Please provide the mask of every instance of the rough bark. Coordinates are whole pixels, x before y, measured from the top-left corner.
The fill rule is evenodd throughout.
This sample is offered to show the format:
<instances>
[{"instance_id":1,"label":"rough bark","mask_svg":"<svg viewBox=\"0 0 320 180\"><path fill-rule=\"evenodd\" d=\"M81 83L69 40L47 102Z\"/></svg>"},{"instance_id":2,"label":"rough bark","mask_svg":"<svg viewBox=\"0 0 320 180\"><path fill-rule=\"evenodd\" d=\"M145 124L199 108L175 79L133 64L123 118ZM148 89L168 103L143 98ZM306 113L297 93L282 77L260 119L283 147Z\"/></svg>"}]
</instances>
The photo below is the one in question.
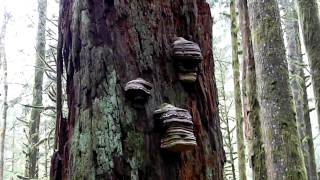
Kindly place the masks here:
<instances>
[{"instance_id":1,"label":"rough bark","mask_svg":"<svg viewBox=\"0 0 320 180\"><path fill-rule=\"evenodd\" d=\"M312 130L310 121L308 101L304 70L303 69L303 62L299 32L298 15L296 11L294 1L292 0L281 0L280 3L284 10L284 16L283 14L284 24L284 28L285 36L287 43L287 57L289 65L289 72L291 76L291 88L293 93L298 131L300 138L301 148L303 153L307 174L309 180L318 180L317 175L313 142Z\"/></svg>"},{"instance_id":2,"label":"rough bark","mask_svg":"<svg viewBox=\"0 0 320 180\"><path fill-rule=\"evenodd\" d=\"M268 175L268 179L275 179L279 180L286 179L306 179L306 172L300 145L297 129L289 80L285 50L282 34L279 10L276 0L263 1L257 0L249 0L248 2L250 21L252 28L252 39L256 71L258 100L260 108L260 117L262 125L262 132L266 155L266 163Z\"/></svg>"},{"instance_id":3,"label":"rough bark","mask_svg":"<svg viewBox=\"0 0 320 180\"><path fill-rule=\"evenodd\" d=\"M244 139L243 128L242 107L241 97L240 82L240 68L238 54L238 33L236 5L235 0L230 0L230 6L231 28L231 35L232 57L232 66L233 72L234 94L235 109L236 119L236 125L237 143L238 165L239 179L242 180L246 180L246 169L245 150Z\"/></svg>"},{"instance_id":4,"label":"rough bark","mask_svg":"<svg viewBox=\"0 0 320 180\"><path fill-rule=\"evenodd\" d=\"M317 113L318 119L318 125L320 130L320 50L319 52L320 46L320 24L318 6L316 0L297 0L298 7L299 11L299 16L304 42L308 57L311 74L314 93L315 99L315 105Z\"/></svg>"},{"instance_id":5,"label":"rough bark","mask_svg":"<svg viewBox=\"0 0 320 180\"><path fill-rule=\"evenodd\" d=\"M0 42L0 68L3 74L2 75L3 77L1 78L3 82L2 81L3 87L3 94L0 94L1 95L3 99L2 106L1 125L0 136L0 179L3 179L4 159L4 153L5 139L6 133L7 119L8 103L7 98L8 92L7 71L7 63L5 45L5 39L7 27L7 25L9 21L10 16L6 10L4 13L3 23L1 27Z\"/></svg>"},{"instance_id":6,"label":"rough bark","mask_svg":"<svg viewBox=\"0 0 320 180\"><path fill-rule=\"evenodd\" d=\"M256 81L255 64L252 43L250 25L249 14L248 9L247 0L239 0L238 6L239 10L240 28L242 36L243 54L243 78L244 76L243 83L245 87L243 93L245 94L244 101L246 102L244 108L244 117L247 117L249 124L247 132L247 137L249 141L249 155L250 164L252 168L253 176L252 174L254 180L265 179L267 178L266 161L265 156L265 152L262 140L262 135L261 124L259 115L259 111L260 107L257 98L257 88Z\"/></svg>"},{"instance_id":7,"label":"rough bark","mask_svg":"<svg viewBox=\"0 0 320 180\"><path fill-rule=\"evenodd\" d=\"M213 62L211 42L211 30L212 22L209 5L203 0L175 1L110 1L66 0L62 2L60 18L60 50L66 71L69 114L66 121L61 116L58 123L58 150L53 157L51 177L58 179L204 179L222 179L223 174L224 154L218 116L216 89L213 77ZM190 152L172 153L160 149L160 135L159 126L154 122L153 112L162 102L167 102L183 108L187 108L192 114L198 146ZM173 40L175 36L182 36L199 44L202 49L204 58L199 76L194 86L182 86L179 81L174 70L170 53ZM144 109L137 110L132 107L124 95L123 86L127 82L137 77L141 77L153 83L152 95Z\"/></svg>"},{"instance_id":8,"label":"rough bark","mask_svg":"<svg viewBox=\"0 0 320 180\"><path fill-rule=\"evenodd\" d=\"M46 51L45 52L46 43L46 39L45 35L46 29L46 20L47 4L47 0L38 0L38 16L39 20L38 25L38 29L36 43L36 51L35 70L34 79L33 92L33 96L32 107L42 107L42 87L43 83L44 65L43 61L45 61ZM38 178L38 170L39 148L34 144L37 144L39 140L39 132L40 118L42 109L38 108L32 108L31 112L30 123L29 135L30 141L29 151L27 154L26 175L24 176L31 178Z\"/></svg>"}]
</instances>

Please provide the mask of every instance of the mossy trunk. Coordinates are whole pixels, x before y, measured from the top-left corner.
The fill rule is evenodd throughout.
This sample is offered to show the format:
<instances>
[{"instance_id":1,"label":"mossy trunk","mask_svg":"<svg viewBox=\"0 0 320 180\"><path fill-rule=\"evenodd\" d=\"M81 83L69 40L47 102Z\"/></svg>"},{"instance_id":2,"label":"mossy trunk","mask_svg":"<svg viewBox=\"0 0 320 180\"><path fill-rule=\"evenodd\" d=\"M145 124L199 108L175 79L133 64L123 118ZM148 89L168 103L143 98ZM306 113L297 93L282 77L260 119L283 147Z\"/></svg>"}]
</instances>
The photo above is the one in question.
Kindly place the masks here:
<instances>
[{"instance_id":1,"label":"mossy trunk","mask_svg":"<svg viewBox=\"0 0 320 180\"><path fill-rule=\"evenodd\" d=\"M252 27L252 38L257 80L257 91L260 110L260 120L261 120L263 140L266 153L266 164L268 175L267 179L275 179L279 180L286 179L297 179L302 180L307 179L305 167L301 150L297 128L296 124L295 115L289 81L289 76L281 27L279 9L276 0L263 1L257 0L248 1L250 20Z\"/></svg>"},{"instance_id":2,"label":"mossy trunk","mask_svg":"<svg viewBox=\"0 0 320 180\"><path fill-rule=\"evenodd\" d=\"M316 0L297 0L298 7L299 11L299 16L305 47L307 52L312 80L313 87L315 99L315 105L317 113L318 119L318 125L320 130L320 50L319 52L320 46L320 23L319 16L318 5Z\"/></svg>"},{"instance_id":3,"label":"mossy trunk","mask_svg":"<svg viewBox=\"0 0 320 180\"><path fill-rule=\"evenodd\" d=\"M240 68L238 54L238 32L237 19L236 4L235 0L230 0L230 6L231 28L231 34L232 56L232 66L233 72L234 94L235 109L236 119L236 125L237 143L238 165L239 179L242 180L246 180L246 165L245 150L244 139L243 128L242 107L241 97L240 82Z\"/></svg>"},{"instance_id":4,"label":"mossy trunk","mask_svg":"<svg viewBox=\"0 0 320 180\"><path fill-rule=\"evenodd\" d=\"M212 52L212 39L211 32L212 22L209 5L204 0L174 1L165 0L161 1L110 1L67 0L61 1L60 22L59 52L58 57L62 57L66 71L69 114L67 119L59 118L57 123L58 149L52 160L51 179L164 179L208 179L221 180L223 176L224 154L217 105L217 94L214 77L214 66ZM197 147L193 151L174 153L160 149L161 132L159 127L153 118L153 112L164 102L173 104L179 107L188 109L192 115L197 143ZM194 85L183 86L179 81L174 69L171 54L171 46L175 36L182 36L199 44L204 58L198 78ZM124 94L124 85L129 81L140 76L153 84L153 89L149 100L142 109L134 109Z\"/></svg>"},{"instance_id":5,"label":"mossy trunk","mask_svg":"<svg viewBox=\"0 0 320 180\"><path fill-rule=\"evenodd\" d=\"M289 65L289 70L291 77L291 86L293 94L294 101L296 114L297 125L300 138L301 148L303 153L307 174L309 180L318 180L317 175L313 142L312 129L310 121L308 101L307 93L304 70L303 69L303 62L299 32L298 15L296 11L294 1L290 0L281 0L280 3L283 8L284 12L283 21L284 19L284 27L285 35L287 43L287 57Z\"/></svg>"},{"instance_id":6,"label":"mossy trunk","mask_svg":"<svg viewBox=\"0 0 320 180\"><path fill-rule=\"evenodd\" d=\"M26 177L31 178L38 178L38 168L39 150L38 146L34 146L39 142L39 137L40 119L42 108L41 110L42 104L42 90L44 69L44 65L43 61L45 60L46 53L45 55L46 38L45 34L46 30L46 20L47 4L47 0L38 0L38 17L39 21L38 24L38 29L36 43L36 51L35 69L33 89L33 97L32 106L38 108L32 108L31 113L30 121L29 138L30 142L26 156L27 156L26 169Z\"/></svg>"},{"instance_id":7,"label":"mossy trunk","mask_svg":"<svg viewBox=\"0 0 320 180\"><path fill-rule=\"evenodd\" d=\"M7 25L9 21L10 17L10 15L6 10L3 14L3 20L1 28L0 37L0 60L1 80L1 84L3 89L0 92L1 92L2 100L1 108L2 110L1 115L1 119L0 140L0 179L4 179L4 162L5 164L4 153L5 141L7 122L7 112L9 107L7 98L8 96L8 83L7 78L8 80L7 67L6 51L5 46L5 40L7 29Z\"/></svg>"},{"instance_id":8,"label":"mossy trunk","mask_svg":"<svg viewBox=\"0 0 320 180\"><path fill-rule=\"evenodd\" d=\"M248 118L249 125L247 132L247 136L249 143L249 159L252 170L253 175L252 176L254 180L266 179L267 177L266 161L265 156L265 150L263 145L262 136L261 124L259 116L259 111L260 107L257 98L257 91L255 66L251 35L249 15L248 9L247 0L239 0L238 6L239 10L240 28L242 36L243 54L243 77L244 95L244 101L246 101L244 108L244 117Z\"/></svg>"}]
</instances>

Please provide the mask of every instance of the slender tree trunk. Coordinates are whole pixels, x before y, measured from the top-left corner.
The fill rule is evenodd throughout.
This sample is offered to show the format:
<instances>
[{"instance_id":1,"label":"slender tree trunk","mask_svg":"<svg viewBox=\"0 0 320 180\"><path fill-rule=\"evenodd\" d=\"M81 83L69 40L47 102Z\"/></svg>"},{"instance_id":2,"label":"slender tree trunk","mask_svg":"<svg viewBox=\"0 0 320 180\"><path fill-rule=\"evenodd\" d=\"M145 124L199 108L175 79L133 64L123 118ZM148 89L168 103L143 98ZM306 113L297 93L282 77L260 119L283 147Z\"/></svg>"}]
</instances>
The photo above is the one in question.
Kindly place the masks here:
<instances>
[{"instance_id":1,"label":"slender tree trunk","mask_svg":"<svg viewBox=\"0 0 320 180\"><path fill-rule=\"evenodd\" d=\"M220 180L223 176L224 155L217 104L217 93L213 76L212 37L211 33L212 22L209 5L203 0L179 1L112 1L64 0L62 4L60 19L60 42L58 52L64 52L58 56L63 58L67 77L67 88L69 112L67 121L61 117L57 123L58 127L58 150L52 159L51 179L186 179L209 179ZM160 149L160 136L159 127L153 118L153 111L165 102L171 103L179 107L186 108L191 112L198 146L190 152L174 153ZM204 57L197 81L192 85L182 86L175 72L170 54L172 42L176 36L181 36L196 42L200 45ZM143 109L134 109L124 95L123 87L128 81L141 76L153 84L151 97Z\"/></svg>"},{"instance_id":2,"label":"slender tree trunk","mask_svg":"<svg viewBox=\"0 0 320 180\"><path fill-rule=\"evenodd\" d=\"M320 23L319 16L318 5L316 0L297 0L298 7L299 11L299 15L300 23L303 35L304 42L308 56L311 73L313 88L314 89L315 103L318 119L318 125L320 130L320 50L319 52L320 46Z\"/></svg>"},{"instance_id":3,"label":"slender tree trunk","mask_svg":"<svg viewBox=\"0 0 320 180\"><path fill-rule=\"evenodd\" d=\"M240 68L238 54L238 35L237 20L236 5L235 0L230 0L230 4L231 26L231 34L232 56L232 67L233 71L234 93L235 108L236 120L236 125L237 143L238 163L239 179L242 180L246 180L246 169L245 150L244 139L243 128L242 107L241 97L240 82Z\"/></svg>"},{"instance_id":4,"label":"slender tree trunk","mask_svg":"<svg viewBox=\"0 0 320 180\"><path fill-rule=\"evenodd\" d=\"M45 36L46 26L47 0L38 0L38 14L39 18L36 45L37 57L36 55L35 68L34 82L33 91L33 99L32 106L37 107L42 107L42 87L43 83L44 65L43 61L45 61L46 51L45 52L46 42ZM31 121L30 125L29 134L31 145L29 148L29 151L27 155L27 171L26 177L31 178L38 178L38 168L39 150L38 146L33 146L38 143L39 139L39 130L41 111L43 111L39 108L32 108L31 113L30 121Z\"/></svg>"},{"instance_id":5,"label":"slender tree trunk","mask_svg":"<svg viewBox=\"0 0 320 180\"><path fill-rule=\"evenodd\" d=\"M304 160L307 172L308 180L318 180L317 176L315 158L313 143L312 132L309 114L309 110L307 93L305 79L305 75L303 69L303 63L299 32L298 16L295 7L294 1L290 0L281 0L280 2L284 10L284 28L286 37L287 45L287 57L289 64L289 68L291 76L291 87L293 92L293 96L295 104L296 116L298 130L300 138L302 153L303 151Z\"/></svg>"},{"instance_id":6,"label":"slender tree trunk","mask_svg":"<svg viewBox=\"0 0 320 180\"><path fill-rule=\"evenodd\" d=\"M10 16L5 10L4 14L3 25L2 23L0 38L0 70L2 66L2 68L3 78L2 76L3 84L3 94L0 95L3 97L3 102L2 107L3 109L1 119L0 141L0 179L3 179L4 175L3 171L4 167L4 154L5 138L6 134L7 118L8 105L7 98L8 92L7 71L7 63L5 45L5 41L7 25L9 21Z\"/></svg>"},{"instance_id":7,"label":"slender tree trunk","mask_svg":"<svg viewBox=\"0 0 320 180\"><path fill-rule=\"evenodd\" d=\"M284 45L281 28L279 11L277 1L273 0L266 1L254 0L248 0L250 20L252 27L252 38L256 71L257 81L257 90L260 109L260 116L263 132L263 139L266 152L266 163L268 175L268 179L276 180L289 179L307 179L305 167L300 147L299 137L298 135L291 93Z\"/></svg>"},{"instance_id":8,"label":"slender tree trunk","mask_svg":"<svg viewBox=\"0 0 320 180\"><path fill-rule=\"evenodd\" d=\"M247 0L239 0L239 9L240 29L242 34L243 56L243 71L244 75L243 83L245 87L245 92L242 92L246 95L243 100L246 101L244 109L244 117L248 118L249 125L247 132L250 146L249 151L250 155L250 159L253 175L253 180L267 179L267 174L265 152L262 140L262 136L261 125L259 114L260 107L257 98L257 91L255 66L251 35L249 15L248 9Z\"/></svg>"}]
</instances>

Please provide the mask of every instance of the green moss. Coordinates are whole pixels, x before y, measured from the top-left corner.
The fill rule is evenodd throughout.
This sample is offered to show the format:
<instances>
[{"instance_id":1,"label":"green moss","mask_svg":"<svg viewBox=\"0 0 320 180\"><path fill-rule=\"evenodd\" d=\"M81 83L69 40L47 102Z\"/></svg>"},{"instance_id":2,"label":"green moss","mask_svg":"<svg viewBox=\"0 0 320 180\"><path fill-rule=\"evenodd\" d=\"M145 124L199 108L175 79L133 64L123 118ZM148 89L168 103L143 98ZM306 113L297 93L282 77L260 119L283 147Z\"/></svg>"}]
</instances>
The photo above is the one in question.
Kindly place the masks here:
<instances>
[{"instance_id":1,"label":"green moss","mask_svg":"<svg viewBox=\"0 0 320 180\"><path fill-rule=\"evenodd\" d=\"M119 109L118 100L117 79L115 70L113 70L108 76L109 79L105 87L107 87L107 96L94 100L92 106L92 127L95 139L97 140L95 145L95 149L97 156L97 175L102 174L110 172L114 166L114 162L113 161L114 157L120 157L122 154L121 131L120 122L120 113Z\"/></svg>"}]
</instances>

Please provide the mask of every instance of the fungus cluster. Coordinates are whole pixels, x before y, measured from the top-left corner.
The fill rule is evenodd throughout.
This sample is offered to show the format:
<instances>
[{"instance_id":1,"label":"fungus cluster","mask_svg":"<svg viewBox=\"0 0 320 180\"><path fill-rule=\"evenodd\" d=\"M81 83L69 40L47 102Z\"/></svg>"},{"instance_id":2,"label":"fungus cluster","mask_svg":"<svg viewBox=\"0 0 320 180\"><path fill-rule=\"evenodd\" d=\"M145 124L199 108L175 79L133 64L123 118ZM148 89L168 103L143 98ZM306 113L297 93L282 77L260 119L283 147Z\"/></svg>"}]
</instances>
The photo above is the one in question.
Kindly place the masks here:
<instances>
[{"instance_id":1,"label":"fungus cluster","mask_svg":"<svg viewBox=\"0 0 320 180\"><path fill-rule=\"evenodd\" d=\"M178 72L178 76L180 81L188 83L192 83L196 81L197 77L198 68L203 58L199 45L191 41L189 41L181 37L179 37L174 41L173 46L173 56L176 68Z\"/></svg>"},{"instance_id":2,"label":"fungus cluster","mask_svg":"<svg viewBox=\"0 0 320 180\"><path fill-rule=\"evenodd\" d=\"M152 84L148 82L141 78L137 78L137 79L129 81L126 85L125 88L126 96L133 102L136 107L139 107L143 105L148 99L148 98L151 94Z\"/></svg>"},{"instance_id":3,"label":"fungus cluster","mask_svg":"<svg viewBox=\"0 0 320 180\"><path fill-rule=\"evenodd\" d=\"M156 110L154 113L155 119L160 120L164 128L165 132L161 140L161 148L166 149L170 151L178 152L187 151L193 149L197 145L193 130L193 126L192 117L188 111L184 109L178 108L170 104L163 104L160 109Z\"/></svg>"}]
</instances>

